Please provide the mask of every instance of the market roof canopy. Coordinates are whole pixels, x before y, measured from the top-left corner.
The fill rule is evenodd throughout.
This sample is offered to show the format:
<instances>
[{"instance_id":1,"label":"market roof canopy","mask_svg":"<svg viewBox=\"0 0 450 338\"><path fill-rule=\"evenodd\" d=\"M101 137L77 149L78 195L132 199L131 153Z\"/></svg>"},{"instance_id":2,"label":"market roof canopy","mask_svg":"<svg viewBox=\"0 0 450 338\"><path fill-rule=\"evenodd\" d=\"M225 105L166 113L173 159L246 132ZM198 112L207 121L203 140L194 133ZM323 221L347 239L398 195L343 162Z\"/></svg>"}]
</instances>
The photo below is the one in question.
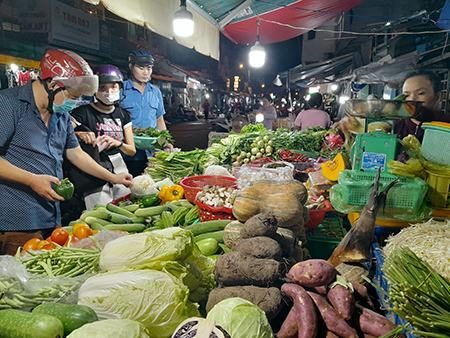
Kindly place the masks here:
<instances>
[{"instance_id":1,"label":"market roof canopy","mask_svg":"<svg viewBox=\"0 0 450 338\"><path fill-rule=\"evenodd\" d=\"M195 9L190 7L188 2L188 9L192 12L195 23L195 27L194 34L190 37L185 38L175 37L172 28L172 19L175 12L181 3L177 0L102 0L83 0L86 2L97 5L101 3L111 12L125 19L138 25L144 26L156 33L168 38L173 38L180 44L189 48L193 48L200 53L211 57L217 60L219 59L219 29L216 25L198 13Z\"/></svg>"},{"instance_id":2,"label":"market roof canopy","mask_svg":"<svg viewBox=\"0 0 450 338\"><path fill-rule=\"evenodd\" d=\"M239 1L233 0L191 0L216 20L223 29L223 33L232 41L243 44L255 42L257 33L257 19L260 19L260 39L263 44L278 42L290 39L322 25L333 18L361 3L362 0L268 0L243 0Z\"/></svg>"}]
</instances>

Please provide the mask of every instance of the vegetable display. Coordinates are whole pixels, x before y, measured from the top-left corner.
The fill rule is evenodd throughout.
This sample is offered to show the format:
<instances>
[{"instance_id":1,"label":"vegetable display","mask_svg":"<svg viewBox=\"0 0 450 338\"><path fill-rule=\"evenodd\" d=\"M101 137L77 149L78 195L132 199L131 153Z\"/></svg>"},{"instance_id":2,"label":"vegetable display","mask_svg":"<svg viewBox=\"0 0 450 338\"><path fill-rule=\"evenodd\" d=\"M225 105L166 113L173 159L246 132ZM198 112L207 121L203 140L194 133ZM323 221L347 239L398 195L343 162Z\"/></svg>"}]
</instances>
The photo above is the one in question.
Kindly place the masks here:
<instances>
[{"instance_id":1,"label":"vegetable display","mask_svg":"<svg viewBox=\"0 0 450 338\"><path fill-rule=\"evenodd\" d=\"M17 310L0 310L0 337L11 338L19 337L22 338L59 338L63 337L64 331L64 327L60 320L52 316L44 314L31 313Z\"/></svg>"},{"instance_id":2,"label":"vegetable display","mask_svg":"<svg viewBox=\"0 0 450 338\"><path fill-rule=\"evenodd\" d=\"M235 189L230 187L210 186L205 186L197 195L196 199L201 202L207 205L214 207L221 207L232 208L232 200L234 195Z\"/></svg>"},{"instance_id":3,"label":"vegetable display","mask_svg":"<svg viewBox=\"0 0 450 338\"><path fill-rule=\"evenodd\" d=\"M157 138L155 145L157 149L162 149L168 144L173 144L174 142L173 138L169 131L167 130L160 130L153 128L133 128L133 132L134 136L144 137L148 137Z\"/></svg>"},{"instance_id":4,"label":"vegetable display","mask_svg":"<svg viewBox=\"0 0 450 338\"><path fill-rule=\"evenodd\" d=\"M127 319L106 319L108 320L103 320L84 325L84 326L72 332L67 338L102 338L106 337L125 338L150 338L145 329L143 325L136 321Z\"/></svg>"}]
</instances>

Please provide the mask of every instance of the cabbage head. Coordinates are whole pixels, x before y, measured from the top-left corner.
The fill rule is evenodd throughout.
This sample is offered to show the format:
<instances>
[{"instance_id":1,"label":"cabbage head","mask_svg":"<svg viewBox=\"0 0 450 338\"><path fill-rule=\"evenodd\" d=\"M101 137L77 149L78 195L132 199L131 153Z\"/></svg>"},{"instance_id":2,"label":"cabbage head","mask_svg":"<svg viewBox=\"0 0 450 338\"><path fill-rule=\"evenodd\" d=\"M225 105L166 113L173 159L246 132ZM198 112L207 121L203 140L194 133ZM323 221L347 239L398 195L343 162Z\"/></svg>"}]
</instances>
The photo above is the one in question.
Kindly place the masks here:
<instances>
[{"instance_id":1,"label":"cabbage head","mask_svg":"<svg viewBox=\"0 0 450 338\"><path fill-rule=\"evenodd\" d=\"M183 260L191 254L194 246L191 232L177 227L169 228L125 236L116 239L106 244L101 253L100 258L100 268L105 271L123 270L132 268L136 269L143 268L153 268L159 270L162 262Z\"/></svg>"},{"instance_id":2,"label":"cabbage head","mask_svg":"<svg viewBox=\"0 0 450 338\"><path fill-rule=\"evenodd\" d=\"M94 276L86 280L80 288L78 296L78 304L89 306L96 312L99 319L131 319L143 324L152 338L169 337L179 324L187 318L199 315L197 307L188 300L189 290L180 280L168 273L152 270L137 270L122 272L112 272Z\"/></svg>"},{"instance_id":3,"label":"cabbage head","mask_svg":"<svg viewBox=\"0 0 450 338\"><path fill-rule=\"evenodd\" d=\"M259 307L248 301L241 298L236 297L223 300L214 306L207 315L207 319L214 321L216 325L220 326L233 338L273 338L273 332L265 314Z\"/></svg>"},{"instance_id":4,"label":"cabbage head","mask_svg":"<svg viewBox=\"0 0 450 338\"><path fill-rule=\"evenodd\" d=\"M73 331L67 338L102 338L106 337L125 338L150 338L148 334L145 332L145 328L139 323L135 321L126 319L109 319L86 324L79 328Z\"/></svg>"}]
</instances>

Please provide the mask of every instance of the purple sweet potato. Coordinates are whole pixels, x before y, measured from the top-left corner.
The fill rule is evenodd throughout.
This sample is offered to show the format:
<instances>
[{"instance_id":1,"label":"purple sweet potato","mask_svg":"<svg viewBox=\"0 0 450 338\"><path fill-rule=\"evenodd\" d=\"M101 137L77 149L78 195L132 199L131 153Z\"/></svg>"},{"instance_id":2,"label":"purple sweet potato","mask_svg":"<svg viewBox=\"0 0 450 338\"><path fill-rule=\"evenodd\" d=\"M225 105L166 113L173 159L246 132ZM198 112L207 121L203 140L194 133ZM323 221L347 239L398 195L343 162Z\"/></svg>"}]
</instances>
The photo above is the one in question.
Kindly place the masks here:
<instances>
[{"instance_id":1,"label":"purple sweet potato","mask_svg":"<svg viewBox=\"0 0 450 338\"><path fill-rule=\"evenodd\" d=\"M325 338L339 338L339 336L338 336L331 331L327 331Z\"/></svg>"},{"instance_id":2,"label":"purple sweet potato","mask_svg":"<svg viewBox=\"0 0 450 338\"><path fill-rule=\"evenodd\" d=\"M246 286L229 286L231 287L215 288L209 294L206 309L209 312L213 306L225 299L237 297L242 298L251 302L261 308L266 314L269 319L272 319L276 317L283 306L283 301L281 293L279 289L274 287L266 288L268 287Z\"/></svg>"},{"instance_id":3,"label":"purple sweet potato","mask_svg":"<svg viewBox=\"0 0 450 338\"><path fill-rule=\"evenodd\" d=\"M278 280L281 276L282 264L272 259L260 259L249 256L243 255L238 252L231 252L220 256L216 262L215 271L215 277L217 282L221 285L229 286L244 285L268 286Z\"/></svg>"},{"instance_id":4,"label":"purple sweet potato","mask_svg":"<svg viewBox=\"0 0 450 338\"><path fill-rule=\"evenodd\" d=\"M351 282L351 283L356 294L356 296L359 296L359 298L366 302L371 308L375 308L374 304L372 300L369 296L368 292L367 287L360 283L356 282Z\"/></svg>"},{"instance_id":5,"label":"purple sweet potato","mask_svg":"<svg viewBox=\"0 0 450 338\"><path fill-rule=\"evenodd\" d=\"M317 333L317 315L315 307L313 302L307 292L300 286L295 284L290 283L286 283L281 286L281 291L293 300L294 304L293 308L296 316L296 320L298 332L297 338L315 338Z\"/></svg>"},{"instance_id":6,"label":"purple sweet potato","mask_svg":"<svg viewBox=\"0 0 450 338\"><path fill-rule=\"evenodd\" d=\"M314 290L318 293L322 295L326 295L327 293L327 286L323 285L323 286L314 287Z\"/></svg>"},{"instance_id":7,"label":"purple sweet potato","mask_svg":"<svg viewBox=\"0 0 450 338\"><path fill-rule=\"evenodd\" d=\"M364 338L377 338L377 337L367 334L364 334Z\"/></svg>"},{"instance_id":8,"label":"purple sweet potato","mask_svg":"<svg viewBox=\"0 0 450 338\"><path fill-rule=\"evenodd\" d=\"M319 259L311 259L296 263L289 271L287 275L289 279L293 280L298 284L305 287L314 287L327 285L335 279L337 272L333 266L325 260Z\"/></svg>"},{"instance_id":9,"label":"purple sweet potato","mask_svg":"<svg viewBox=\"0 0 450 338\"><path fill-rule=\"evenodd\" d=\"M377 313L366 308L362 307L362 313L359 318L359 322L362 332L376 337L381 336L385 334L394 329L396 325L383 316Z\"/></svg>"},{"instance_id":10,"label":"purple sweet potato","mask_svg":"<svg viewBox=\"0 0 450 338\"><path fill-rule=\"evenodd\" d=\"M327 328L331 331L339 336L347 338L358 338L356 330L349 326L345 320L339 316L339 315L323 296L321 296L312 292L308 292L309 296L311 297L318 309L324 321Z\"/></svg>"},{"instance_id":11,"label":"purple sweet potato","mask_svg":"<svg viewBox=\"0 0 450 338\"><path fill-rule=\"evenodd\" d=\"M351 290L343 286L338 284L333 287L328 291L327 296L329 302L333 305L334 309L338 312L340 316L346 320L350 319L354 311L355 307L355 301Z\"/></svg>"},{"instance_id":12,"label":"purple sweet potato","mask_svg":"<svg viewBox=\"0 0 450 338\"><path fill-rule=\"evenodd\" d=\"M295 309L296 308L292 307L283 323L278 332L276 335L277 338L297 338L298 332L297 318L297 314L295 313Z\"/></svg>"}]
</instances>

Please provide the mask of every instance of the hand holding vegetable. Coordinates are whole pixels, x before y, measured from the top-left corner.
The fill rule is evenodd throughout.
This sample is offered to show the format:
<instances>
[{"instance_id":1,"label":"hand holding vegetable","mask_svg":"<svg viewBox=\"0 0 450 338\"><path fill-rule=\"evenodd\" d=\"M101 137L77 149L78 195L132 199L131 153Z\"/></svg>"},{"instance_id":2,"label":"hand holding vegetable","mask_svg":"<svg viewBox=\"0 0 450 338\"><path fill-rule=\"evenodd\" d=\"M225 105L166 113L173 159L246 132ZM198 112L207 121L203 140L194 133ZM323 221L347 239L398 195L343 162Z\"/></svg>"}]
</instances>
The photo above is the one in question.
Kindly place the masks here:
<instances>
[{"instance_id":1,"label":"hand holding vegetable","mask_svg":"<svg viewBox=\"0 0 450 338\"><path fill-rule=\"evenodd\" d=\"M29 185L31 189L41 197L51 201L62 201L65 199L52 189L52 184L60 184L59 179L53 176L47 175L33 175L33 176Z\"/></svg>"},{"instance_id":2,"label":"hand holding vegetable","mask_svg":"<svg viewBox=\"0 0 450 338\"><path fill-rule=\"evenodd\" d=\"M127 187L129 187L132 183L133 178L131 174L127 173L119 173L114 175L113 176L111 182L111 183L116 184L122 184L126 186Z\"/></svg>"},{"instance_id":3,"label":"hand holding vegetable","mask_svg":"<svg viewBox=\"0 0 450 338\"><path fill-rule=\"evenodd\" d=\"M61 196L65 200L72 198L74 191L74 185L70 182L68 178L64 178L59 184L55 185L53 185L53 188L57 194Z\"/></svg>"}]
</instances>

